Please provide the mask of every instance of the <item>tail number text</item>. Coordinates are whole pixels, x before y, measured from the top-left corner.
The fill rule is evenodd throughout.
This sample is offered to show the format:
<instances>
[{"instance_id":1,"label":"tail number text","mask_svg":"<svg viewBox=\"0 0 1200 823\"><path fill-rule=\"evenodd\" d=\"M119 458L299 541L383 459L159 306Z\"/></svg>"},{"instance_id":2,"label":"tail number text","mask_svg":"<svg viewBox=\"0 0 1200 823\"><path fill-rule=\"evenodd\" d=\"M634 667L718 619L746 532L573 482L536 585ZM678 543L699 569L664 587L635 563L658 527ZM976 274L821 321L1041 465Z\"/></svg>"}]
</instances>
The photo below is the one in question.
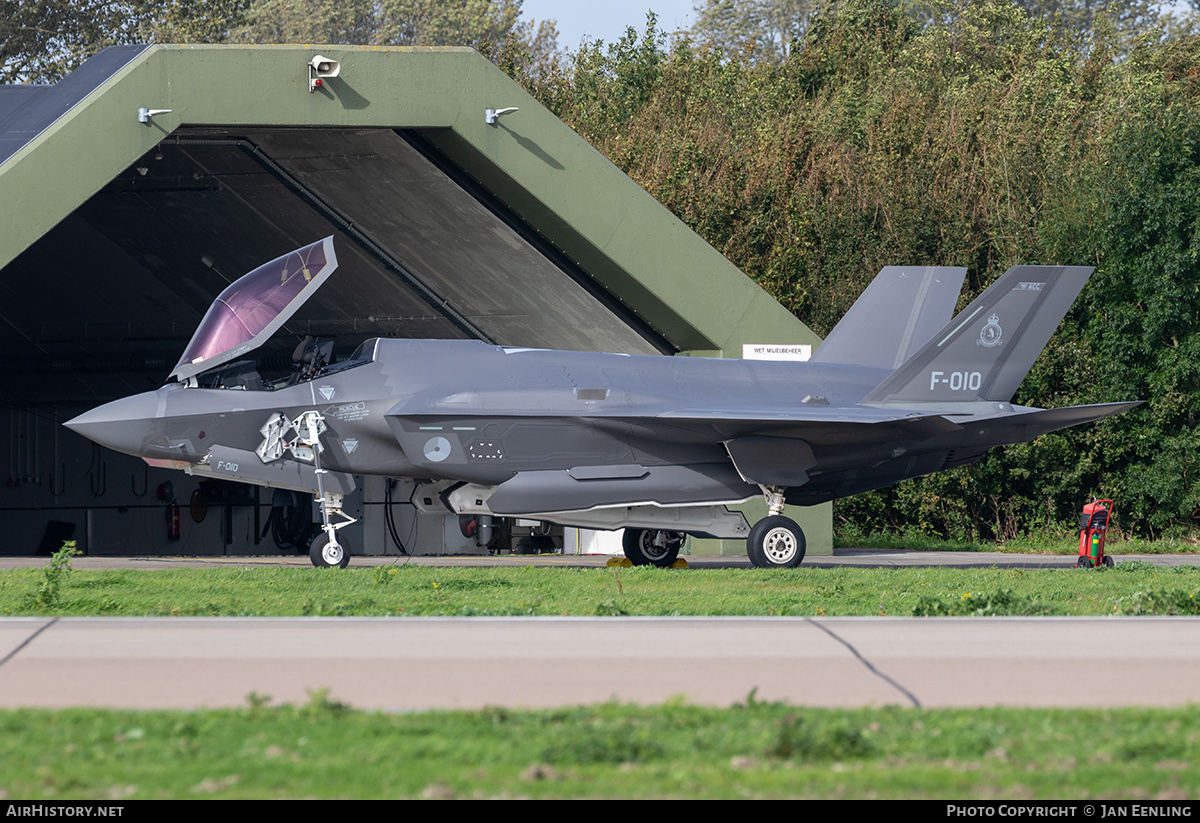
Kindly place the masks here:
<instances>
[{"instance_id":1,"label":"tail number text","mask_svg":"<svg viewBox=\"0 0 1200 823\"><path fill-rule=\"evenodd\" d=\"M940 384L946 386L952 391L979 391L982 381L982 374L978 372L953 372L931 371L930 391L936 390Z\"/></svg>"}]
</instances>

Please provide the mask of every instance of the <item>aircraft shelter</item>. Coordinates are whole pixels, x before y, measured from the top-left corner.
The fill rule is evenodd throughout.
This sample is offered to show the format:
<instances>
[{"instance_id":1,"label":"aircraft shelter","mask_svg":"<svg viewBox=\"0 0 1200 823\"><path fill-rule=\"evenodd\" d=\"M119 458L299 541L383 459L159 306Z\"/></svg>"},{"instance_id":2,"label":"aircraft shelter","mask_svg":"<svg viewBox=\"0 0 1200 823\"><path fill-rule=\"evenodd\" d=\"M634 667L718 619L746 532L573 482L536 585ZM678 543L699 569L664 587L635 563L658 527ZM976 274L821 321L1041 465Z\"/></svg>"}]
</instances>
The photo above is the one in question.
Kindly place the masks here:
<instances>
[{"instance_id":1,"label":"aircraft shelter","mask_svg":"<svg viewBox=\"0 0 1200 823\"><path fill-rule=\"evenodd\" d=\"M58 425L89 407L161 386L213 298L241 274L291 249L333 234L341 267L257 357L285 366L303 334L333 340L335 357L345 357L367 337L474 338L506 345L683 356L741 356L743 343L816 344L816 336L753 282L493 65L468 48L153 46L107 48L54 86L0 86L0 340L6 355L0 363L0 503L6 536L0 554L49 553L69 537L91 555L250 555L279 553L274 532L310 506L255 487L201 480L102 449ZM419 514L404 485L367 477L345 508L361 519L349 536L356 553L455 553L476 551L453 516ZM831 552L830 506L788 511L805 529L811 554ZM692 553L745 553L741 541L692 541ZM314 88L311 62L318 54L339 63L339 72ZM586 537L565 535L568 551Z\"/></svg>"}]
</instances>

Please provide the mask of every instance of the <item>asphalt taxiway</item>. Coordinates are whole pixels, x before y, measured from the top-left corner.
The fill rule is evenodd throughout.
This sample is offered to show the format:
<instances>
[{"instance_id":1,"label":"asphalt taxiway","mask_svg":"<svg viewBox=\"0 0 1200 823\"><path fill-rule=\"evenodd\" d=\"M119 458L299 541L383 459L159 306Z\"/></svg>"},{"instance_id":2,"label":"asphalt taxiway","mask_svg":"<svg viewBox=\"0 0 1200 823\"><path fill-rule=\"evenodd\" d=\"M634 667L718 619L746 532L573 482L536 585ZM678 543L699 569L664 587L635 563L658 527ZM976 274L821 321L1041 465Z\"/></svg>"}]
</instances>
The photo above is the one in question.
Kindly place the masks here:
<instances>
[{"instance_id":1,"label":"asphalt taxiway","mask_svg":"<svg viewBox=\"0 0 1200 823\"><path fill-rule=\"evenodd\" d=\"M245 705L252 692L279 702L303 703L318 689L357 708L396 711L500 706L551 707L611 700L647 704L677 697L697 704L728 705L748 698L817 706L1164 706L1200 702L1200 618L536 618L11 618L0 621L0 705L7 707L103 706L125 708L189 708Z\"/></svg>"}]
</instances>

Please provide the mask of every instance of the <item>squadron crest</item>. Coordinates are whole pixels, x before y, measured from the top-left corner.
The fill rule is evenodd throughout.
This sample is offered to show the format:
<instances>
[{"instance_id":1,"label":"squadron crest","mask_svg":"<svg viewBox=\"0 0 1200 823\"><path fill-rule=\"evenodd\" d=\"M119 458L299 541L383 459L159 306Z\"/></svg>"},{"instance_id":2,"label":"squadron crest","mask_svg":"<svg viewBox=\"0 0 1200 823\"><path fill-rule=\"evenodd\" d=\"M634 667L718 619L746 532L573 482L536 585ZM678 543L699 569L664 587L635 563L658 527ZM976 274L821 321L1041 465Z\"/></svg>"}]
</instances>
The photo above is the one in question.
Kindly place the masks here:
<instances>
[{"instance_id":1,"label":"squadron crest","mask_svg":"<svg viewBox=\"0 0 1200 823\"><path fill-rule=\"evenodd\" d=\"M987 347L994 347L1002 343L1002 329L999 323L999 319L997 315L993 313L987 320L986 324L981 330L978 344Z\"/></svg>"}]
</instances>

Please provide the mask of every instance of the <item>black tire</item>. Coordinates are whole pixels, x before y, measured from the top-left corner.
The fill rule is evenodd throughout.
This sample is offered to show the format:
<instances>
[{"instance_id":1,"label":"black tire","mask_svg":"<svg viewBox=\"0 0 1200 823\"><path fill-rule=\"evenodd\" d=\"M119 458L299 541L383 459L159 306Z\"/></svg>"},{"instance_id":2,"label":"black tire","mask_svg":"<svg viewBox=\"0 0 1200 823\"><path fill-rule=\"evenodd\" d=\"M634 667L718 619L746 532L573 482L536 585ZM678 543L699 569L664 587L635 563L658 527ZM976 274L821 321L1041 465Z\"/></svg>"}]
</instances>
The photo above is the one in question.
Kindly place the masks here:
<instances>
[{"instance_id":1,"label":"black tire","mask_svg":"<svg viewBox=\"0 0 1200 823\"><path fill-rule=\"evenodd\" d=\"M625 556L636 566L649 565L664 568L672 566L678 557L685 535L680 532L661 530L647 530L626 528L623 535L622 543Z\"/></svg>"},{"instance_id":2,"label":"black tire","mask_svg":"<svg viewBox=\"0 0 1200 823\"><path fill-rule=\"evenodd\" d=\"M764 518L753 527L747 539L747 554L753 566L760 568L795 568L801 564L806 554L806 541L802 530L797 523L789 518L777 515Z\"/></svg>"},{"instance_id":3,"label":"black tire","mask_svg":"<svg viewBox=\"0 0 1200 823\"><path fill-rule=\"evenodd\" d=\"M346 568L349 562L349 552L344 538L340 538L337 542L337 551L326 551L330 541L327 533L323 532L313 539L309 549L310 559L313 565L319 568L328 568L336 566L340 568Z\"/></svg>"},{"instance_id":4,"label":"black tire","mask_svg":"<svg viewBox=\"0 0 1200 823\"><path fill-rule=\"evenodd\" d=\"M1104 558L1104 565L1109 568L1113 568L1115 565L1115 563L1111 556L1106 555Z\"/></svg>"},{"instance_id":5,"label":"black tire","mask_svg":"<svg viewBox=\"0 0 1200 823\"><path fill-rule=\"evenodd\" d=\"M1087 556L1080 556L1077 560L1076 567L1081 568L1092 568L1094 564L1091 558Z\"/></svg>"}]
</instances>

